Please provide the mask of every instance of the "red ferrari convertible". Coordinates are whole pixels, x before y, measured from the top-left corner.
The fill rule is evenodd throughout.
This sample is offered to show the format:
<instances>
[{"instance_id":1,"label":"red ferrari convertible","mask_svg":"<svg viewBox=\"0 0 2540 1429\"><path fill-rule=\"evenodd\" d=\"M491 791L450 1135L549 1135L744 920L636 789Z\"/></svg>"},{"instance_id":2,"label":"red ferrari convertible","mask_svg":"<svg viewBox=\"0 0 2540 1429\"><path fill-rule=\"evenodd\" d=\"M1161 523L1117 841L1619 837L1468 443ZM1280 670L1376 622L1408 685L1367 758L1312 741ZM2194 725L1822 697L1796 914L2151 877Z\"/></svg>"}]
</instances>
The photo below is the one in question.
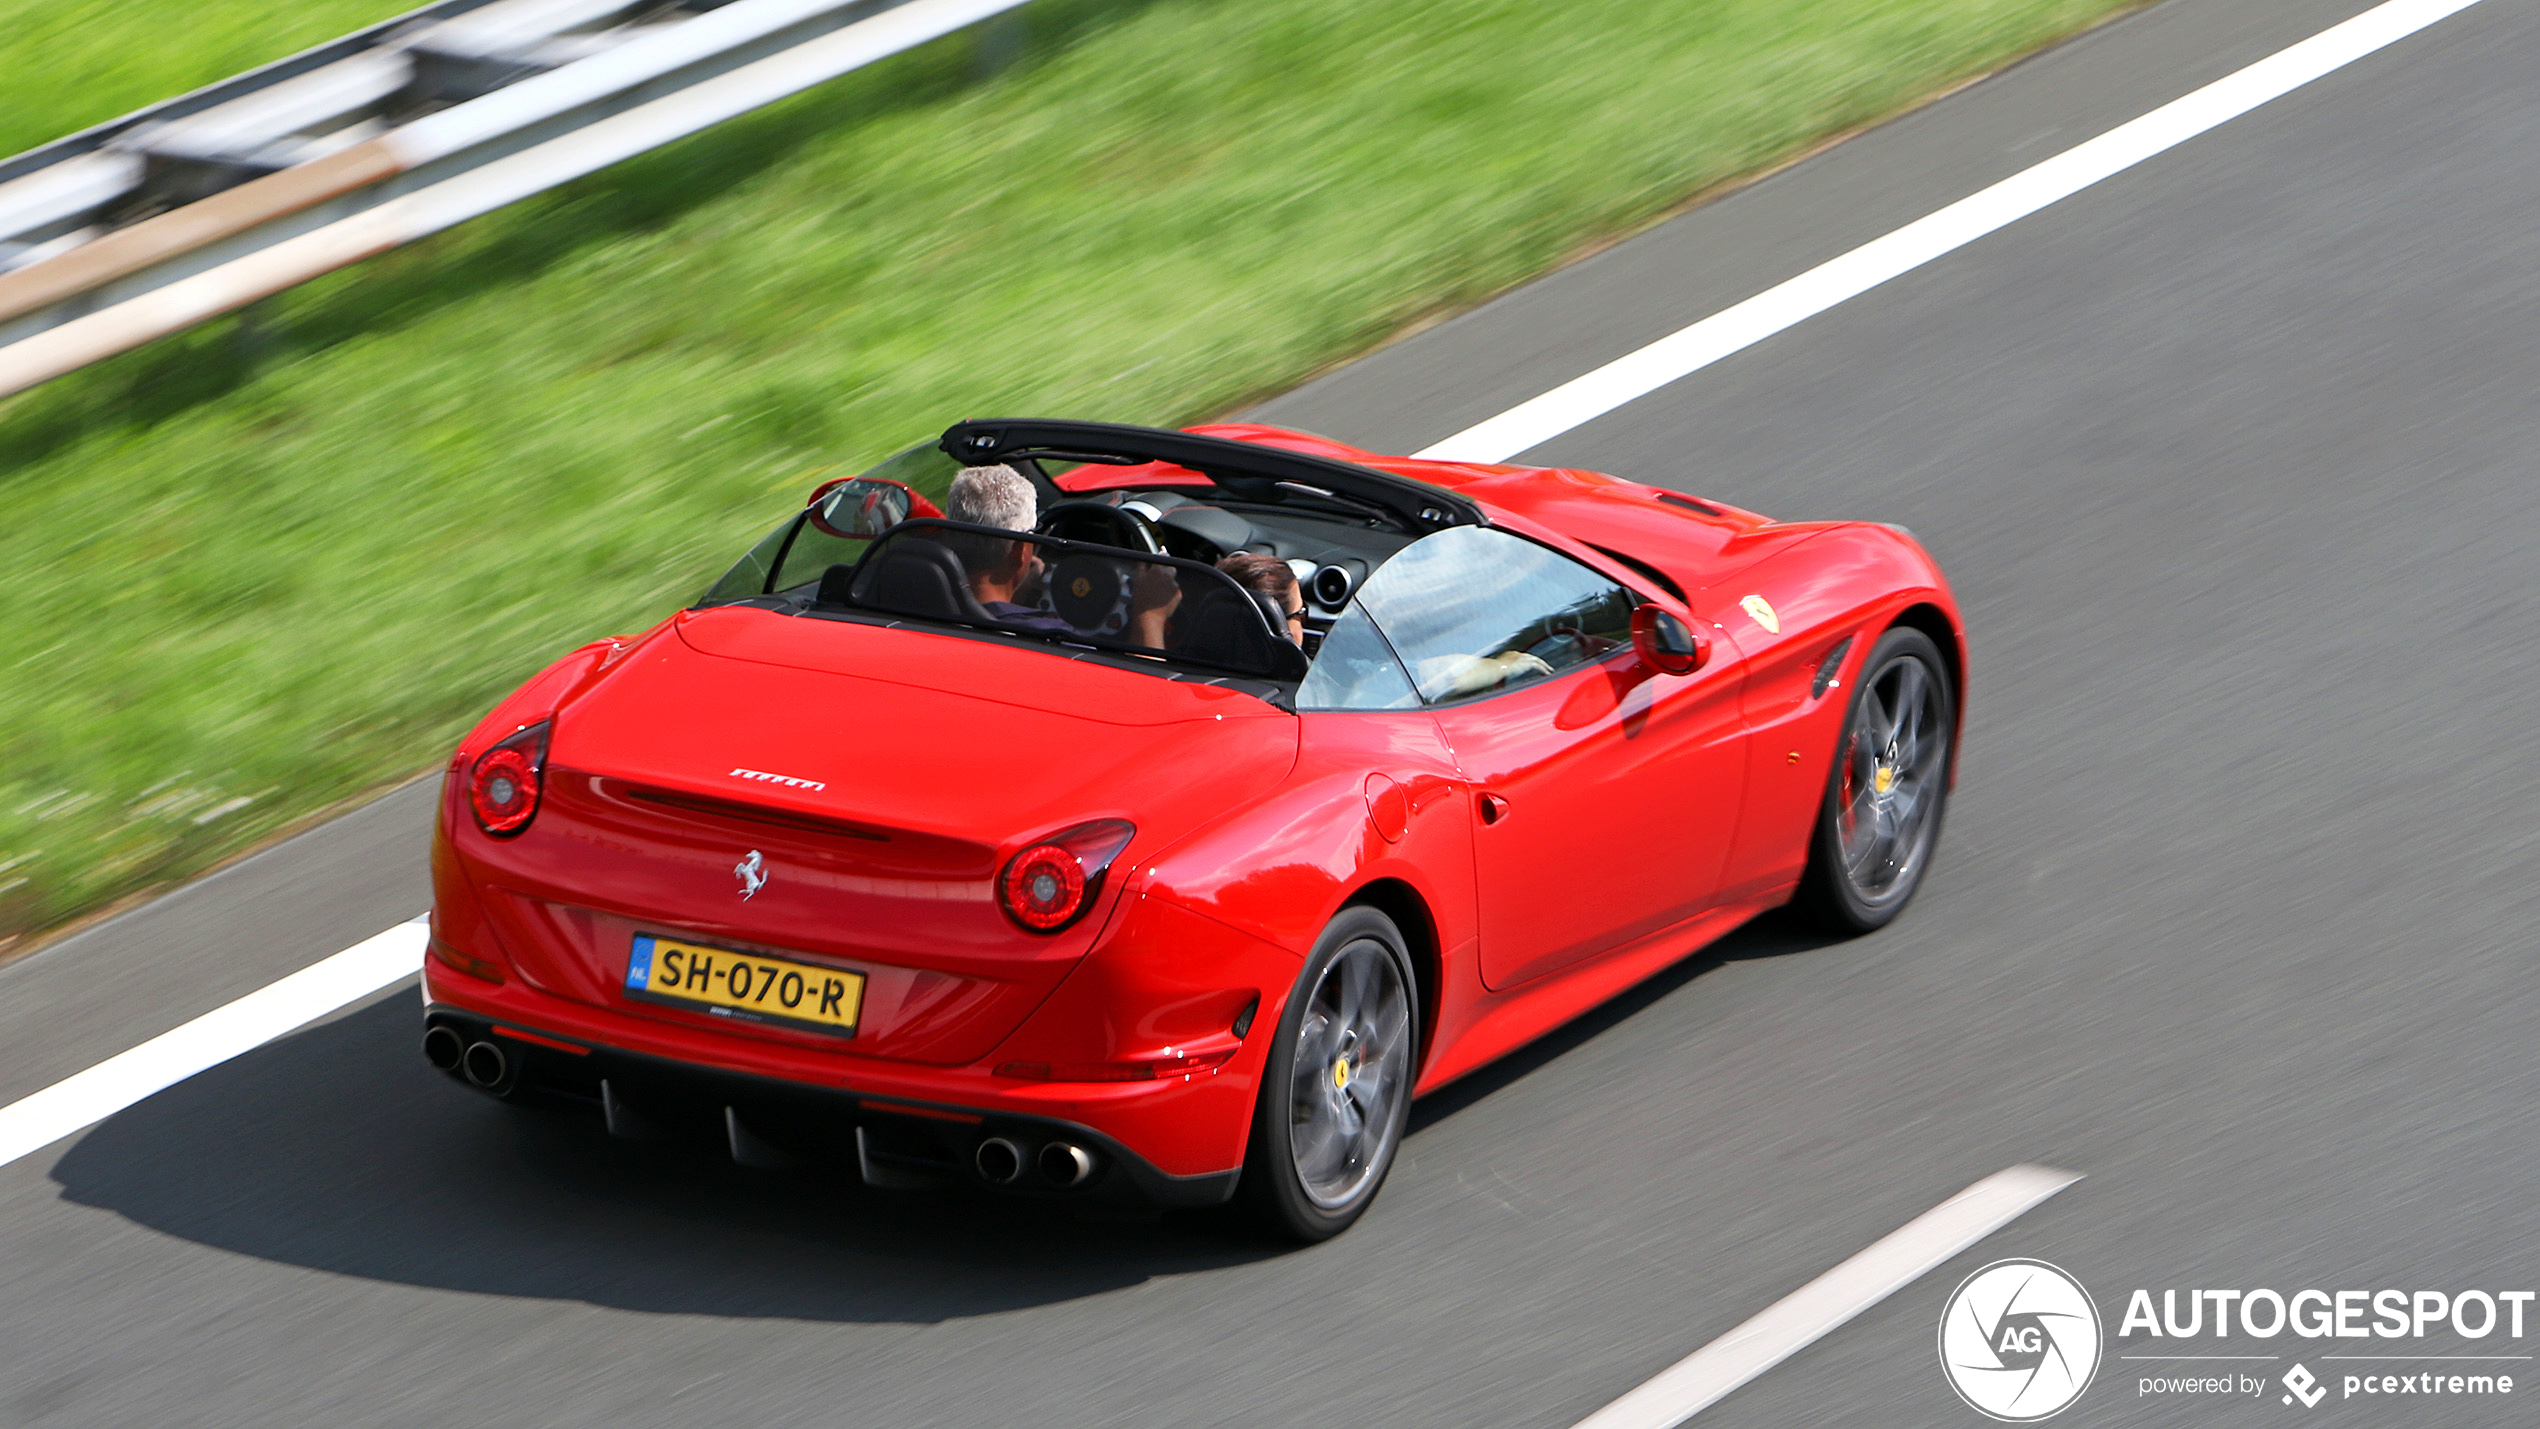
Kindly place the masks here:
<instances>
[{"instance_id":1,"label":"red ferrari convertible","mask_svg":"<svg viewBox=\"0 0 2540 1429\"><path fill-rule=\"evenodd\" d=\"M576 650L507 698L456 750L438 815L424 1051L434 1065L488 1094L578 1099L621 1136L710 1133L748 1165L830 1160L885 1188L974 1184L1048 1196L1123 1195L1180 1206L1238 1199L1286 1236L1328 1237L1365 1211L1393 1162L1412 1099L1521 1046L1768 909L1793 902L1838 929L1872 930L1897 915L1929 869L1953 772L1964 650L1954 602L1933 560L1899 527L1788 522L1590 472L1403 460L1272 427L1221 425L1184 432L1066 421L971 421L861 477L825 484L694 604L647 633Z\"/></svg>"}]
</instances>

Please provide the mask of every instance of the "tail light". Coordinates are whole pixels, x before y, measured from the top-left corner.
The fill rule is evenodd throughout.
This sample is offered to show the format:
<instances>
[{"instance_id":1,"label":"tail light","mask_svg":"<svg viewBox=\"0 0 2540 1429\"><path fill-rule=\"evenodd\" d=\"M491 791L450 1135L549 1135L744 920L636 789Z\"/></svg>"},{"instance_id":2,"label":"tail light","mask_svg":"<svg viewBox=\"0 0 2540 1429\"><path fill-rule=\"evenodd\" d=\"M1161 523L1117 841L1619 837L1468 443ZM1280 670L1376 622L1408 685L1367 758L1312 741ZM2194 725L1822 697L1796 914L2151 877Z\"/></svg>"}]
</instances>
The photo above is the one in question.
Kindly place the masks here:
<instances>
[{"instance_id":1,"label":"tail light","mask_svg":"<svg viewBox=\"0 0 2540 1429\"><path fill-rule=\"evenodd\" d=\"M498 742L477 758L470 774L469 796L472 812L481 829L489 835L505 838L516 834L532 819L540 800L544 764L551 725L541 720Z\"/></svg>"},{"instance_id":2,"label":"tail light","mask_svg":"<svg viewBox=\"0 0 2540 1429\"><path fill-rule=\"evenodd\" d=\"M1010 917L1025 929L1041 933L1053 933L1075 922L1098 896L1108 866L1134 835L1134 826L1125 820L1109 819L1090 822L1065 831L1024 849L1009 861L999 882L1002 903Z\"/></svg>"}]
</instances>

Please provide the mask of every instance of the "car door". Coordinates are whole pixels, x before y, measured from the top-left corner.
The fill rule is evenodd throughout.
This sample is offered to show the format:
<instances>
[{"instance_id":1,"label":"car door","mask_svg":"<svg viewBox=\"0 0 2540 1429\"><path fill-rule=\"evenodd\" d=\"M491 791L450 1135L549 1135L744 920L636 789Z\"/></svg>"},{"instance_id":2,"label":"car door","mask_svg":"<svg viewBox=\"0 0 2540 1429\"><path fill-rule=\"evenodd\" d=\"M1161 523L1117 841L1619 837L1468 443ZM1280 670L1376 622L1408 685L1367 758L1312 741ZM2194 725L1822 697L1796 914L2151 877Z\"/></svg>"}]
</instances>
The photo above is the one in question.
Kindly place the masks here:
<instances>
[{"instance_id":1,"label":"car door","mask_svg":"<svg viewBox=\"0 0 2540 1429\"><path fill-rule=\"evenodd\" d=\"M1501 530L1458 526L1407 546L1373 575L1359 598L1414 680L1470 788L1483 978L1493 988L1508 987L1661 931L1713 906L1737 826L1746 768L1737 658L1723 639L1704 668L1684 676L1661 675L1633 654L1629 620L1640 598L1607 577L1547 547Z\"/></svg>"}]
</instances>

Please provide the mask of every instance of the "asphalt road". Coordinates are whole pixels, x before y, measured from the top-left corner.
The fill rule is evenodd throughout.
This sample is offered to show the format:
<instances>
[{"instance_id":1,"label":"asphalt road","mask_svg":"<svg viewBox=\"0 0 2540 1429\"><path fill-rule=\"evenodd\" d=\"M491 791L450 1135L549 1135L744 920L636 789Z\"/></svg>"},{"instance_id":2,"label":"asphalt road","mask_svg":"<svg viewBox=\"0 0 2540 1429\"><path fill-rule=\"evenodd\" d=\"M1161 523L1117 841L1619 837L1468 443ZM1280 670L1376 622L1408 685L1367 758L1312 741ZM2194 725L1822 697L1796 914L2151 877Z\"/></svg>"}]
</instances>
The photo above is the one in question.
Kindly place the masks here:
<instances>
[{"instance_id":1,"label":"asphalt road","mask_svg":"<svg viewBox=\"0 0 2540 1429\"><path fill-rule=\"evenodd\" d=\"M2540 1288L2533 796L2522 768L2540 598L2539 406L2540 16L2489 2L1548 445L1535 459L1603 468L1792 517L1859 516L1910 524L1952 571L1974 638L1963 777L1935 878L1899 925L1849 944L1798 938L1768 919L1509 1062L1423 1103L1395 1178L1366 1222L1331 1245L1277 1254L1184 1221L1093 1221L990 1201L913 1202L609 1143L595 1126L518 1114L463 1094L423 1067L404 990L175 1086L64 1145L0 1170L0 1425L1567 1425L1972 1180L2021 1160L2085 1171L2088 1179L1705 1413L1703 1425L1976 1425L1937 1371L1932 1332L1949 1287L1987 1258L2037 1255L2076 1273L2114 1324L2132 1287ZM2364 8L2351 0L2171 0L1271 403L1266 415L1384 448L1416 448ZM12 1099L421 910L423 799L412 790L0 973L0 1099ZM2529 1424L2528 1402L2144 1399L2115 1339L2099 1383L2057 1424ZM2316 1354L2322 1344L2241 1341L2217 1351Z\"/></svg>"}]
</instances>

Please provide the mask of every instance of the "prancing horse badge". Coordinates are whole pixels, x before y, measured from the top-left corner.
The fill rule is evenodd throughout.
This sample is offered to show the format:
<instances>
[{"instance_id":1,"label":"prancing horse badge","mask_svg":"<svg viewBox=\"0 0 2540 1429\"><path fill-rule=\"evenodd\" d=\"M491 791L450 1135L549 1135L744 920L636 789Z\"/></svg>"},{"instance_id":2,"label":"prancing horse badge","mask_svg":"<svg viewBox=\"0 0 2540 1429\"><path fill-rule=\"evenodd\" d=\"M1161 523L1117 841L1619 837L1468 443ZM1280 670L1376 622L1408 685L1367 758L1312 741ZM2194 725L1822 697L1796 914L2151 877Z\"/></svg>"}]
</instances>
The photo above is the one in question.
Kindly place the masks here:
<instances>
[{"instance_id":1,"label":"prancing horse badge","mask_svg":"<svg viewBox=\"0 0 2540 1429\"><path fill-rule=\"evenodd\" d=\"M1741 598L1740 606L1755 622L1769 633L1779 634L1781 624L1773 607L1760 594L1751 594Z\"/></svg>"},{"instance_id":2,"label":"prancing horse badge","mask_svg":"<svg viewBox=\"0 0 2540 1429\"><path fill-rule=\"evenodd\" d=\"M733 871L740 882L740 895L746 901L752 898L767 882L762 852L752 849L745 858L735 865Z\"/></svg>"}]
</instances>

